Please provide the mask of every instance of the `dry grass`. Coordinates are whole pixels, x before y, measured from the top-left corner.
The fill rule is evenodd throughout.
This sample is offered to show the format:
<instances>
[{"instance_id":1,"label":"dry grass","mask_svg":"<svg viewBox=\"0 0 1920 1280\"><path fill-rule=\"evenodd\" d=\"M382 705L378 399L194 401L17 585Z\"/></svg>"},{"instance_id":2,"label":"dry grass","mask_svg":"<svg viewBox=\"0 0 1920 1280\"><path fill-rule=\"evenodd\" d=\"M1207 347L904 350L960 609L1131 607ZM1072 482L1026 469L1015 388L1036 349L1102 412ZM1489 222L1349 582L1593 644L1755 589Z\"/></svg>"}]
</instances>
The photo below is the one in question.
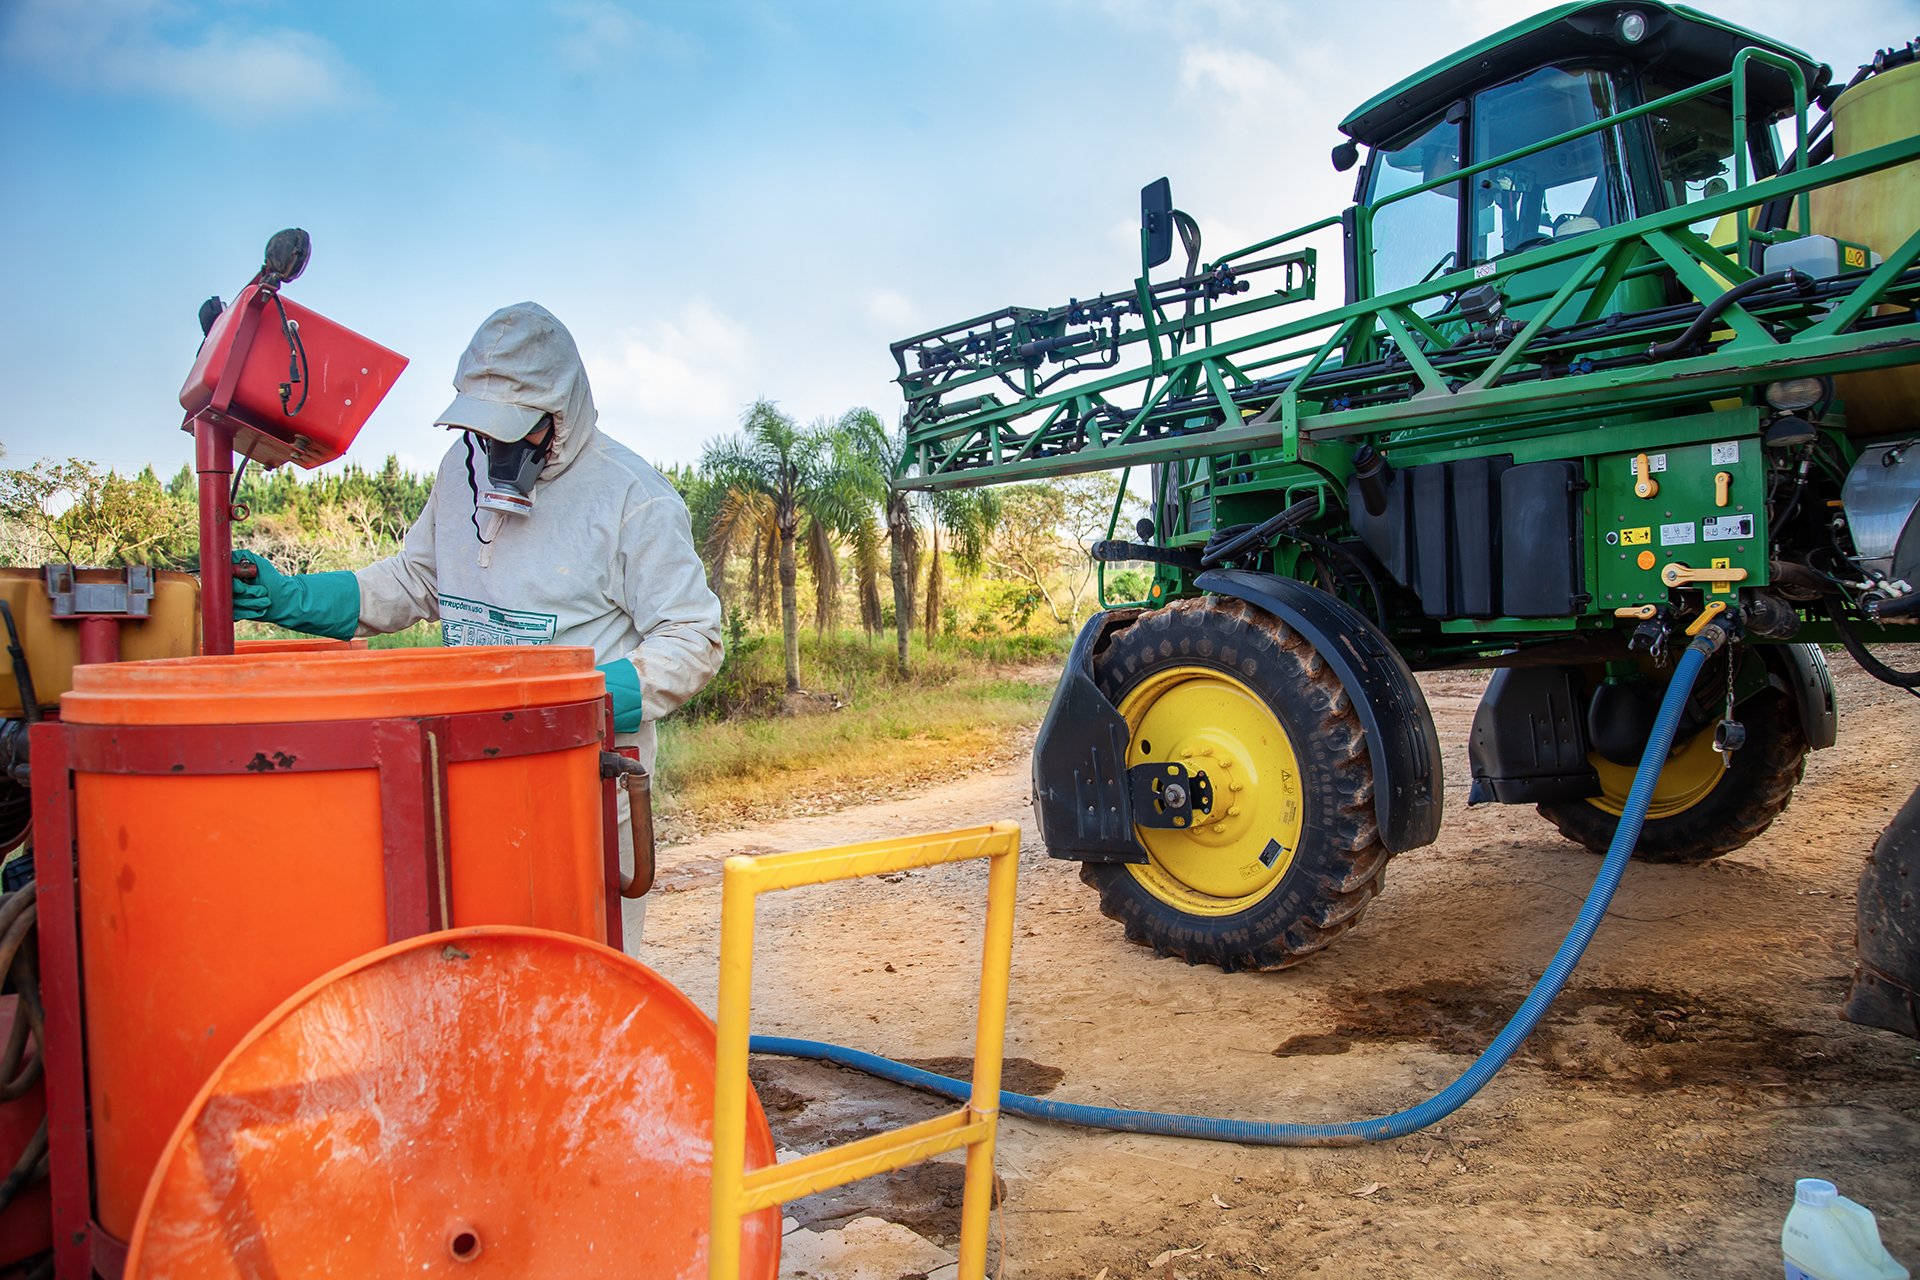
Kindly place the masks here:
<instances>
[{"instance_id":1,"label":"dry grass","mask_svg":"<svg viewBox=\"0 0 1920 1280\"><path fill-rule=\"evenodd\" d=\"M941 781L994 764L1027 748L1057 679L1058 665L1029 664L1020 668L959 674L938 685L893 684L875 688L850 705L824 713L714 722L668 720L662 727L655 816L663 839L670 841L781 816L828 811L876 799L904 788Z\"/></svg>"}]
</instances>

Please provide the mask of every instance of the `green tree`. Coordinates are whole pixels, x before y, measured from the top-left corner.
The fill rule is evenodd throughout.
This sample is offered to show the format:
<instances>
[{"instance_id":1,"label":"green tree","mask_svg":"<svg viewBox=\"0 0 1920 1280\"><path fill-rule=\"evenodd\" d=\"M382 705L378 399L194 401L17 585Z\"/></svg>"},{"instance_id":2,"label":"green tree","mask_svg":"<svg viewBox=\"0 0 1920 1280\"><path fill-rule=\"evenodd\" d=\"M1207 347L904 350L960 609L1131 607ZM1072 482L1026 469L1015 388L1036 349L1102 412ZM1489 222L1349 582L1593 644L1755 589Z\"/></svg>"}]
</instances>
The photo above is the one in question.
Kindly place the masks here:
<instances>
[{"instance_id":1,"label":"green tree","mask_svg":"<svg viewBox=\"0 0 1920 1280\"><path fill-rule=\"evenodd\" d=\"M1077 627L1096 569L1091 553L1093 543L1107 535L1119 493L1117 476L1093 473L1044 484L1015 485L1004 490L1004 505L988 558L996 571L1037 590L1056 623Z\"/></svg>"},{"instance_id":2,"label":"green tree","mask_svg":"<svg viewBox=\"0 0 1920 1280\"><path fill-rule=\"evenodd\" d=\"M170 496L150 467L131 480L79 458L60 463L43 460L23 470L0 470L0 522L5 524L4 558L17 565L49 561L98 566L141 564L163 566L190 563L195 553L193 509Z\"/></svg>"},{"instance_id":3,"label":"green tree","mask_svg":"<svg viewBox=\"0 0 1920 1280\"><path fill-rule=\"evenodd\" d=\"M803 549L816 584L816 617L823 621L829 615L838 571L833 538L851 528L862 511L871 512L870 488L846 435L836 423L823 420L803 430L771 401L761 400L744 413L741 431L706 446L701 468L724 492L709 540L709 554L721 559L736 549L749 549L763 565L770 549L777 564L788 692L800 691L797 601L798 549Z\"/></svg>"},{"instance_id":4,"label":"green tree","mask_svg":"<svg viewBox=\"0 0 1920 1280\"><path fill-rule=\"evenodd\" d=\"M1000 497L991 489L972 489L917 493L896 487L891 481L905 471L906 447L904 429L889 433L870 409L855 409L842 417L841 424L865 466L886 482L876 492L884 514L894 606L898 672L904 677L909 673L909 644L914 615L916 566L921 554L923 530L932 534L933 552L928 574L926 617L928 639L933 637L941 611L944 572L939 547L940 531L947 531L953 543L954 557L963 567L973 571L983 562L987 536L998 516Z\"/></svg>"}]
</instances>

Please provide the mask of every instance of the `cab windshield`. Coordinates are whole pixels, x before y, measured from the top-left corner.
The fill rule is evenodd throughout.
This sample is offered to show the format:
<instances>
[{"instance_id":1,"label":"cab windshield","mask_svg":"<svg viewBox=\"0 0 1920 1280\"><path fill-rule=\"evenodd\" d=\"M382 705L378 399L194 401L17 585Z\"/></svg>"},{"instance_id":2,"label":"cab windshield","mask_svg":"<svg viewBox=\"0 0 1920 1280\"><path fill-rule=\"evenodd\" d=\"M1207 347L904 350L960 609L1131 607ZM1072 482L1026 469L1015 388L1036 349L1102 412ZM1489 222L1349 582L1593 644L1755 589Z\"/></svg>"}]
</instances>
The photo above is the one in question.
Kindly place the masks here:
<instances>
[{"instance_id":1,"label":"cab windshield","mask_svg":"<svg viewBox=\"0 0 1920 1280\"><path fill-rule=\"evenodd\" d=\"M1625 183L1620 126L1574 139L1383 205L1391 196L1476 164L1534 146L1621 110L1616 79L1603 70L1548 67L1483 91L1408 136L1397 145L1375 152L1367 180L1365 204L1377 207L1370 218L1369 253L1375 297L1548 241L1568 238L1627 221L1636 215Z\"/></svg>"},{"instance_id":2,"label":"cab windshield","mask_svg":"<svg viewBox=\"0 0 1920 1280\"><path fill-rule=\"evenodd\" d=\"M1471 177L1471 257L1476 264L1551 240L1569 238L1628 220L1634 215L1619 177L1624 171L1618 127L1576 138ZM1609 116L1620 109L1613 78L1598 70L1567 70L1549 67L1475 95L1472 108L1472 160L1477 163L1517 151Z\"/></svg>"}]
</instances>

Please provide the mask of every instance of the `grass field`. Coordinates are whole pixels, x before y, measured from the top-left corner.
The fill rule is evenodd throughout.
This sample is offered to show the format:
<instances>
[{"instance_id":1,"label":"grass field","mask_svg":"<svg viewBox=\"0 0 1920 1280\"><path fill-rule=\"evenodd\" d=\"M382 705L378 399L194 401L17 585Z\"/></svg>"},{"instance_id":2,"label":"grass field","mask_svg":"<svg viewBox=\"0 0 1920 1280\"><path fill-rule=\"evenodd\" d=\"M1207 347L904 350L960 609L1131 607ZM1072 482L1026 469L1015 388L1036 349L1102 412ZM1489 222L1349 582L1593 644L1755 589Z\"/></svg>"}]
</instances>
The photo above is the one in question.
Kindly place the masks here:
<instances>
[{"instance_id":1,"label":"grass field","mask_svg":"<svg viewBox=\"0 0 1920 1280\"><path fill-rule=\"evenodd\" d=\"M898 678L891 641L848 634L824 637L802 635L802 696L786 697L778 636L737 637L723 670L700 696L661 726L655 810L664 839L784 813L838 807L909 785L955 775L1001 757L1042 717L1069 637L1017 636L937 641L931 654L915 641L910 679Z\"/></svg>"}]
</instances>

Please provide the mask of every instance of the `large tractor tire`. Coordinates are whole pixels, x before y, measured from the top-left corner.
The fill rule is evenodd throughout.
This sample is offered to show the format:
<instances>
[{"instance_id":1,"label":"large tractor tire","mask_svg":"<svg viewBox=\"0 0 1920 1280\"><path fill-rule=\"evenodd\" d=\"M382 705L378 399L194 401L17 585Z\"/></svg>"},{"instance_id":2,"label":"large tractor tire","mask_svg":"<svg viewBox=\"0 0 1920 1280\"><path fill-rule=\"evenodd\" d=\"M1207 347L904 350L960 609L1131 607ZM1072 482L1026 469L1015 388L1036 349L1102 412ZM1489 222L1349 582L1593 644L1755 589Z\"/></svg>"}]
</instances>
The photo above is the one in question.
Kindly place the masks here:
<instances>
[{"instance_id":1,"label":"large tractor tire","mask_svg":"<svg viewBox=\"0 0 1920 1280\"><path fill-rule=\"evenodd\" d=\"M1920 1040L1920 791L1919 787L1878 840L1863 869L1856 897L1856 964L1850 996L1842 1016L1853 1023L1887 1029Z\"/></svg>"},{"instance_id":2,"label":"large tractor tire","mask_svg":"<svg viewBox=\"0 0 1920 1280\"><path fill-rule=\"evenodd\" d=\"M1269 615L1237 600L1213 595L1151 611L1116 636L1095 661L1094 678L1130 726L1127 766L1176 761L1211 780L1213 808L1185 829L1135 828L1149 858L1145 864L1088 863L1081 877L1099 891L1103 913L1123 923L1128 940L1193 964L1212 963L1227 971L1279 969L1301 962L1350 929L1381 886L1389 854L1378 833L1373 802L1373 776L1360 723L1338 679L1305 639Z\"/></svg>"},{"instance_id":3,"label":"large tractor tire","mask_svg":"<svg viewBox=\"0 0 1920 1280\"><path fill-rule=\"evenodd\" d=\"M1809 746L1791 695L1770 686L1739 703L1735 713L1747 731L1746 745L1728 758L1713 749L1714 728L1711 724L1675 746L1662 770L1634 856L1644 862L1698 864L1739 849L1761 835L1786 807L1803 774ZM1615 834L1637 768L1614 763L1596 753L1589 758L1600 778L1602 794L1588 799L1540 803L1537 809L1568 838L1597 854L1605 854Z\"/></svg>"}]
</instances>

